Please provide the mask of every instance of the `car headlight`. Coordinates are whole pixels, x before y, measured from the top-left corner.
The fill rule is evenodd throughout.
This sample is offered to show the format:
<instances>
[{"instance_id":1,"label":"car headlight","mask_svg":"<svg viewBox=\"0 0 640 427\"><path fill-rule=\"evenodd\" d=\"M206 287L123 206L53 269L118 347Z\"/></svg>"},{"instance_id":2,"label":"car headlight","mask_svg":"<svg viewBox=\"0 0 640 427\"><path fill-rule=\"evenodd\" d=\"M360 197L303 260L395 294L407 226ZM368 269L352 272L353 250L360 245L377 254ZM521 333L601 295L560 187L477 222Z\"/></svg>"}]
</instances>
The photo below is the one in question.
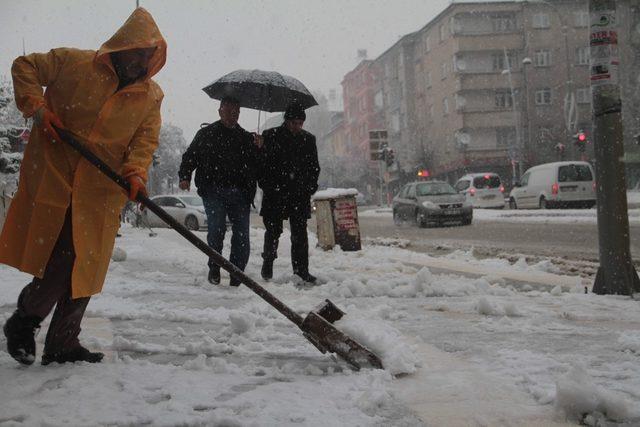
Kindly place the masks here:
<instances>
[{"instance_id":1,"label":"car headlight","mask_svg":"<svg viewBox=\"0 0 640 427\"><path fill-rule=\"evenodd\" d=\"M422 201L422 206L428 209L437 209L440 207L434 203L430 201L424 201L423 203Z\"/></svg>"},{"instance_id":2,"label":"car headlight","mask_svg":"<svg viewBox=\"0 0 640 427\"><path fill-rule=\"evenodd\" d=\"M199 213L204 215L205 214L205 210L203 209L196 209Z\"/></svg>"}]
</instances>

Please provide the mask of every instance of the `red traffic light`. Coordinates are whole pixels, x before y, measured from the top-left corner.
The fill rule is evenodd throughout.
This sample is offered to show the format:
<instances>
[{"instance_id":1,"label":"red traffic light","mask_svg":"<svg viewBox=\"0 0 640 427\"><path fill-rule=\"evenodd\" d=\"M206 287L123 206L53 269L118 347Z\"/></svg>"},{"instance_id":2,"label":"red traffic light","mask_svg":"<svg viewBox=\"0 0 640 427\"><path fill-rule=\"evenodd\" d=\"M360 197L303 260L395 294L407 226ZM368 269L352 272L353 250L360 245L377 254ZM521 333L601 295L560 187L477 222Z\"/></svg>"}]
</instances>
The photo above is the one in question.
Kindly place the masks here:
<instances>
[{"instance_id":1,"label":"red traffic light","mask_svg":"<svg viewBox=\"0 0 640 427\"><path fill-rule=\"evenodd\" d=\"M578 139L580 142L584 142L586 139L586 134L584 132L580 132L578 135Z\"/></svg>"}]
</instances>

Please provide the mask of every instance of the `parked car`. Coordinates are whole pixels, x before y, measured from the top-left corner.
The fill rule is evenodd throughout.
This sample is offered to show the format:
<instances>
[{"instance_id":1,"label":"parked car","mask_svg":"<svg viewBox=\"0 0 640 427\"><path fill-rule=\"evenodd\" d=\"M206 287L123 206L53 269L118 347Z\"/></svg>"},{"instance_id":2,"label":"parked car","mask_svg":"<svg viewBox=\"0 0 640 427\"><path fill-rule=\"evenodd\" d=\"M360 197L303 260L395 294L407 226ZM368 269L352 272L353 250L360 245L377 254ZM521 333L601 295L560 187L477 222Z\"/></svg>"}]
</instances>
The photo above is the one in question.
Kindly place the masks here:
<instances>
[{"instance_id":1,"label":"parked car","mask_svg":"<svg viewBox=\"0 0 640 427\"><path fill-rule=\"evenodd\" d=\"M393 213L394 223L398 225L405 221L412 221L420 227L424 227L431 223L440 224L455 221L466 225L471 224L473 215L473 206L466 201L464 195L458 194L452 186L445 182L436 180L415 182L405 185L393 200Z\"/></svg>"},{"instance_id":2,"label":"parked car","mask_svg":"<svg viewBox=\"0 0 640 427\"><path fill-rule=\"evenodd\" d=\"M504 193L505 189L499 175L495 173L488 172L484 173L478 173L468 174L460 178L457 182L454 187L459 193L464 195L467 201L475 208L494 208L501 209L505 207L505 202Z\"/></svg>"},{"instance_id":3,"label":"parked car","mask_svg":"<svg viewBox=\"0 0 640 427\"><path fill-rule=\"evenodd\" d=\"M573 207L590 208L596 205L596 190L595 175L592 167L588 162L578 161L566 161L543 164L528 169L510 193L509 204L512 209L525 208L536 208Z\"/></svg>"},{"instance_id":4,"label":"parked car","mask_svg":"<svg viewBox=\"0 0 640 427\"><path fill-rule=\"evenodd\" d=\"M185 225L188 229L192 230L207 229L207 220L202 199L196 195L156 195L150 199L166 211L179 222ZM149 227L166 227L167 225L156 215L148 209L142 208L141 213L143 219Z\"/></svg>"}]
</instances>

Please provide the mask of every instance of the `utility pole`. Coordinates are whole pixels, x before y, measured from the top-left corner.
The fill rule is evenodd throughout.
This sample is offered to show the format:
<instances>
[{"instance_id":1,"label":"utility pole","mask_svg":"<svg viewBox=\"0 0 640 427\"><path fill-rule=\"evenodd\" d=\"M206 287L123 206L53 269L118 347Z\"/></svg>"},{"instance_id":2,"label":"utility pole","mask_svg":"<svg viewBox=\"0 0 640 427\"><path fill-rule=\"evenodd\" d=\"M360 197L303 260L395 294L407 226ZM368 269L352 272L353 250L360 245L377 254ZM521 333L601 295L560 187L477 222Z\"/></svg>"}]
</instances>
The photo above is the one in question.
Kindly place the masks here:
<instances>
[{"instance_id":1,"label":"utility pole","mask_svg":"<svg viewBox=\"0 0 640 427\"><path fill-rule=\"evenodd\" d=\"M596 161L597 209L600 265L598 269L593 289L595 294L608 294L631 295L640 292L640 281L633 265L630 253L629 228L627 206L625 171L622 161L624 153L619 74L618 31L616 17L616 0L590 0L591 25L590 30L591 70L591 84L593 96L594 132L594 145Z\"/></svg>"}]
</instances>

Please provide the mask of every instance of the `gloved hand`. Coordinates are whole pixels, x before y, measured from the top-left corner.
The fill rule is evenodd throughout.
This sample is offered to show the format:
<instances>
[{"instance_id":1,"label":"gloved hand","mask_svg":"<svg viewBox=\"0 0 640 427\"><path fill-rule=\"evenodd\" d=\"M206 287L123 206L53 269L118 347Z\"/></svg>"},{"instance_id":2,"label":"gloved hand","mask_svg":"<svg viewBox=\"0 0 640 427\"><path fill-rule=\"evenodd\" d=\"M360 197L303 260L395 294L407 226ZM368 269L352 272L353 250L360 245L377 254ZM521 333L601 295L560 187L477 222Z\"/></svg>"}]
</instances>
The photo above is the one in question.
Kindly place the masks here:
<instances>
[{"instance_id":1,"label":"gloved hand","mask_svg":"<svg viewBox=\"0 0 640 427\"><path fill-rule=\"evenodd\" d=\"M130 201L135 201L138 194L139 193L147 197L147 192L145 184L141 177L137 175L132 175L125 178L130 185L130 189L128 197Z\"/></svg>"},{"instance_id":2,"label":"gloved hand","mask_svg":"<svg viewBox=\"0 0 640 427\"><path fill-rule=\"evenodd\" d=\"M34 122L37 126L42 127L45 133L53 142L60 141L62 140L53 127L55 126L61 129L65 129L60 119L52 112L44 106L37 110L33 117Z\"/></svg>"}]
</instances>

